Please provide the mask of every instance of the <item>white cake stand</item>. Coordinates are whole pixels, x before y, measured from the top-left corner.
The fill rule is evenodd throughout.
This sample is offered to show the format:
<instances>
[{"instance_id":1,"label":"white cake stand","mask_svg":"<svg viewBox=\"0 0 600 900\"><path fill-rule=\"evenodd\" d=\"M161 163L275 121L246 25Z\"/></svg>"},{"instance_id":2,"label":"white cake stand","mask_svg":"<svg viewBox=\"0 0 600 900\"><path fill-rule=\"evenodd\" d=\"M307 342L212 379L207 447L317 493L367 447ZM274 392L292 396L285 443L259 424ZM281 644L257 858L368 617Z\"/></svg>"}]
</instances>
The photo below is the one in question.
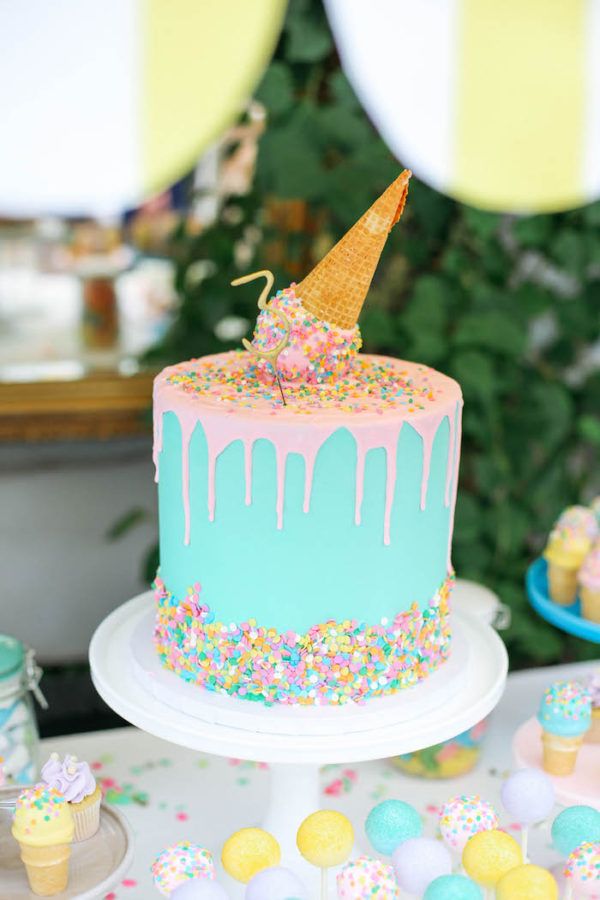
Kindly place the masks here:
<instances>
[{"instance_id":1,"label":"white cake stand","mask_svg":"<svg viewBox=\"0 0 600 900\"><path fill-rule=\"evenodd\" d=\"M90 644L90 663L93 681L99 694L119 715L145 731L182 746L213 754L270 763L271 791L264 827L278 837L286 864L299 866L294 834L304 817L319 808L319 766L365 761L416 751L454 737L484 719L499 701L504 688L508 665L506 648L494 630L478 617L460 612L454 614L452 654L443 667L418 686L365 704L331 708L270 707L204 691L189 685L175 675L163 670L152 647L153 595L149 591L123 604L100 624Z\"/></svg>"}]
</instances>

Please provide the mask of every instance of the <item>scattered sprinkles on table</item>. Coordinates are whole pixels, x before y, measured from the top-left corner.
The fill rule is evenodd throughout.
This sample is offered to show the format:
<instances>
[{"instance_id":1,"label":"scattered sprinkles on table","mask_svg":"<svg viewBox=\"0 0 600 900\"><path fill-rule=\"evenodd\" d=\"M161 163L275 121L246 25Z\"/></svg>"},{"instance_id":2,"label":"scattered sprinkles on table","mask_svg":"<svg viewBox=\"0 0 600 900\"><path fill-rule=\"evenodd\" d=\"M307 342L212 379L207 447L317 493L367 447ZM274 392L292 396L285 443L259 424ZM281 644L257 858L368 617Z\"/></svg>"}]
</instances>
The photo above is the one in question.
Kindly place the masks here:
<instances>
[{"instance_id":1,"label":"scattered sprinkles on table","mask_svg":"<svg viewBox=\"0 0 600 900\"><path fill-rule=\"evenodd\" d=\"M339 900L366 900L366 898L376 898L376 900L400 900L400 890L392 866L381 860L363 856L355 860L346 863L337 876L337 893Z\"/></svg>"},{"instance_id":2,"label":"scattered sprinkles on table","mask_svg":"<svg viewBox=\"0 0 600 900\"><path fill-rule=\"evenodd\" d=\"M450 644L449 597L454 576L450 575L444 582L429 605L422 611L416 604L390 621L375 625L349 620L339 623L331 621L315 625L303 634L260 626L252 619L238 625L218 622L207 605L199 603L199 586L188 589L188 596L179 604L159 577L155 582L157 608L154 641L162 663L185 679L206 689L268 703L313 705L358 702L416 684L437 668L448 656Z\"/></svg>"},{"instance_id":3,"label":"scattered sprinkles on table","mask_svg":"<svg viewBox=\"0 0 600 900\"><path fill-rule=\"evenodd\" d=\"M564 872L565 877L572 879L575 883L600 882L600 842L584 842L575 850L570 855L567 860Z\"/></svg>"},{"instance_id":4,"label":"scattered sprinkles on table","mask_svg":"<svg viewBox=\"0 0 600 900\"><path fill-rule=\"evenodd\" d=\"M162 850L154 862L151 868L155 886L164 896L169 896L176 887L189 880L201 878L214 879L216 875L212 855L207 849L187 841L183 841Z\"/></svg>"},{"instance_id":5,"label":"scattered sprinkles on table","mask_svg":"<svg viewBox=\"0 0 600 900\"><path fill-rule=\"evenodd\" d=\"M229 352L180 363L167 369L166 381L187 393L222 406L229 406L232 412L243 409L259 409L275 414L294 415L309 414L314 411L329 412L382 414L385 410L398 409L411 414L427 409L429 403L437 400L442 389L434 387L433 380L437 374L427 366L411 364L412 377L402 361L380 356L355 356L347 374L330 381L312 384L306 381L283 381L287 406L283 405L280 392L272 370L269 377L258 368L255 357L244 351Z\"/></svg>"},{"instance_id":6,"label":"scattered sprinkles on table","mask_svg":"<svg viewBox=\"0 0 600 900\"><path fill-rule=\"evenodd\" d=\"M498 817L492 805L477 795L460 795L451 799L444 805L440 814L440 829L444 842L448 847L456 852L461 853L468 840L474 835L482 831L497 829L499 825Z\"/></svg>"}]
</instances>

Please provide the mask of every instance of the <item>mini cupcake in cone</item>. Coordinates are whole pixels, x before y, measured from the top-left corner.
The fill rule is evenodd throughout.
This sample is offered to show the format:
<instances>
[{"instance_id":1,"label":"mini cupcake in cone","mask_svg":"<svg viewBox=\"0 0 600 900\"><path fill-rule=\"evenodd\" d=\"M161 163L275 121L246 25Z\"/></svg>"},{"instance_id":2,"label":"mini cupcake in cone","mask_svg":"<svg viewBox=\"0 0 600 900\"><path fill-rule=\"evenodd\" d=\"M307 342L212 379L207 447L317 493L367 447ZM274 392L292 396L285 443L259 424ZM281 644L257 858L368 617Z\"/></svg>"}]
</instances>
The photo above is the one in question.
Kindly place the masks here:
<instances>
[{"instance_id":1,"label":"mini cupcake in cone","mask_svg":"<svg viewBox=\"0 0 600 900\"><path fill-rule=\"evenodd\" d=\"M545 692L542 698L538 715L538 720L542 727L543 769L550 774L558 776L570 775L574 771L578 754L586 734L590 728L592 706L590 693L583 684L575 681L559 681L551 685Z\"/></svg>"},{"instance_id":2,"label":"mini cupcake in cone","mask_svg":"<svg viewBox=\"0 0 600 900\"><path fill-rule=\"evenodd\" d=\"M283 381L316 384L332 382L344 376L362 345L358 319L388 235L401 216L406 200L410 172L404 171L302 281L279 292L260 313L251 345L244 345L259 357L256 370L259 377L273 381L271 351L283 342L283 348L276 358L277 371ZM289 329L286 337L286 322Z\"/></svg>"},{"instance_id":3,"label":"mini cupcake in cone","mask_svg":"<svg viewBox=\"0 0 600 900\"><path fill-rule=\"evenodd\" d=\"M548 564L548 585L550 595L553 601L562 606L568 606L574 603L577 595L577 578L579 570L594 541L598 536L598 526L595 516L589 508L574 505L563 512L550 535L548 543L543 554Z\"/></svg>"},{"instance_id":4,"label":"mini cupcake in cone","mask_svg":"<svg viewBox=\"0 0 600 900\"><path fill-rule=\"evenodd\" d=\"M75 829L75 842L85 840L93 836L98 831L101 800L101 792L87 763L79 760L74 756L66 755L62 763L57 753L53 753L42 768L41 775L42 782L58 791L62 794L68 803L72 812Z\"/></svg>"},{"instance_id":5,"label":"mini cupcake in cone","mask_svg":"<svg viewBox=\"0 0 600 900\"><path fill-rule=\"evenodd\" d=\"M585 743L600 744L600 667L592 672L586 685L591 697L592 709L592 717L590 729L585 736Z\"/></svg>"},{"instance_id":6,"label":"mini cupcake in cone","mask_svg":"<svg viewBox=\"0 0 600 900\"><path fill-rule=\"evenodd\" d=\"M578 579L581 604L581 615L586 619L600 625L600 541L596 543L585 559L579 572Z\"/></svg>"},{"instance_id":7,"label":"mini cupcake in cone","mask_svg":"<svg viewBox=\"0 0 600 900\"><path fill-rule=\"evenodd\" d=\"M26 790L18 797L12 827L12 834L20 845L21 857L25 865L31 891L38 896L52 896L65 890L68 882L69 862L74 831L73 817L69 805L59 792L40 783L32 788Z\"/></svg>"}]
</instances>

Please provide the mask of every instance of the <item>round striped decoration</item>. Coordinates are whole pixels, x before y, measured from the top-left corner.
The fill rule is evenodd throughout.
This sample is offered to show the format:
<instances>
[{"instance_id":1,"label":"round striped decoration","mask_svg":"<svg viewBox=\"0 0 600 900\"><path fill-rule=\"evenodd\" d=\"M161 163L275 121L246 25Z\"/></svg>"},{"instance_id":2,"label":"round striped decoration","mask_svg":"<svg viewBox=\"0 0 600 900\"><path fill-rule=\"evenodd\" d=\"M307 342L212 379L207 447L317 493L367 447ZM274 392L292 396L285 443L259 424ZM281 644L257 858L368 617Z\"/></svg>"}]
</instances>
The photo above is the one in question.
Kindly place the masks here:
<instances>
[{"instance_id":1,"label":"round striped decoration","mask_svg":"<svg viewBox=\"0 0 600 900\"><path fill-rule=\"evenodd\" d=\"M277 41L285 9L285 0L43 0L20 0L0 4L0 215L28 216L44 213L102 215L123 211L172 183L192 168L202 151L234 120L259 81Z\"/></svg>"},{"instance_id":2,"label":"round striped decoration","mask_svg":"<svg viewBox=\"0 0 600 900\"><path fill-rule=\"evenodd\" d=\"M396 156L429 184L462 201L491 211L548 212L571 208L600 196L600 0L361 0L325 0L345 70L371 118Z\"/></svg>"}]
</instances>

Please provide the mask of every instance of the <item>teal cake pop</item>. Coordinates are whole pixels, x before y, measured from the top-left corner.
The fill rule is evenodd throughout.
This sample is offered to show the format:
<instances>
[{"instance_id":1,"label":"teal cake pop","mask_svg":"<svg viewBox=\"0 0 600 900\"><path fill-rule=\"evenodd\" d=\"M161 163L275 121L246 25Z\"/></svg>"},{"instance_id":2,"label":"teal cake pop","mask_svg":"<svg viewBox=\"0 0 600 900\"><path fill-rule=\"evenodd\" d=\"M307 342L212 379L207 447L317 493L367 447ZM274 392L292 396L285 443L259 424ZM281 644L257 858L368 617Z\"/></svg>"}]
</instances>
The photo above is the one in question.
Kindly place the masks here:
<instances>
[{"instance_id":1,"label":"teal cake pop","mask_svg":"<svg viewBox=\"0 0 600 900\"><path fill-rule=\"evenodd\" d=\"M476 883L466 876L458 874L449 874L436 878L427 888L423 900L483 900L483 893L480 887Z\"/></svg>"}]
</instances>

